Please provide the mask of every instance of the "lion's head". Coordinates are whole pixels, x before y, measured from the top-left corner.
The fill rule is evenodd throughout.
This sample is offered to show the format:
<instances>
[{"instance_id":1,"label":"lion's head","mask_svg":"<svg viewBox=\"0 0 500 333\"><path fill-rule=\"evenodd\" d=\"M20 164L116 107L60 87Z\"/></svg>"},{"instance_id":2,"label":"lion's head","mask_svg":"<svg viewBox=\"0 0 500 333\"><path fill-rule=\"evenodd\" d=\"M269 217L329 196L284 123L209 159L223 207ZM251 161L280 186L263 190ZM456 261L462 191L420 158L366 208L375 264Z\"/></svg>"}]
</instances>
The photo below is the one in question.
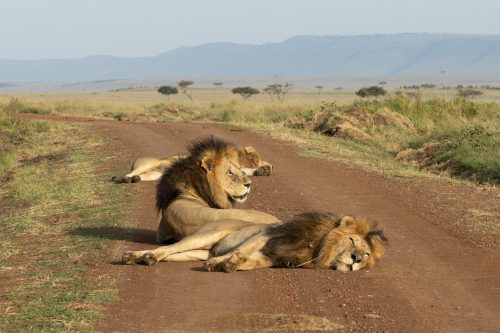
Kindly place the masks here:
<instances>
[{"instance_id":1,"label":"lion's head","mask_svg":"<svg viewBox=\"0 0 500 333\"><path fill-rule=\"evenodd\" d=\"M207 203L212 208L231 208L234 202L244 202L249 194L251 182L245 174L240 170L239 155L238 149L233 145L221 139L212 136L193 143L189 148L190 154L184 159L180 160L166 170L157 187L157 208L162 209L166 207L180 195L186 193L194 195Z\"/></svg>"},{"instance_id":2,"label":"lion's head","mask_svg":"<svg viewBox=\"0 0 500 333\"><path fill-rule=\"evenodd\" d=\"M331 213L307 212L297 215L288 222L277 224L265 232L269 239L266 244L261 250L263 254L272 260L274 266L281 267L293 267L333 269L343 271L353 271L372 266L381 258L384 252L383 241L387 240L376 226L367 222L363 219L346 216L341 217Z\"/></svg>"},{"instance_id":3,"label":"lion's head","mask_svg":"<svg viewBox=\"0 0 500 333\"><path fill-rule=\"evenodd\" d=\"M330 231L324 238L321 243L321 247L318 258L318 264L324 268L330 268L341 271L356 271L366 267L371 267L383 256L385 249L383 243L386 239L381 230L376 229L376 226L363 219L350 216L343 216L339 222L337 222L338 226Z\"/></svg>"},{"instance_id":4,"label":"lion's head","mask_svg":"<svg viewBox=\"0 0 500 333\"><path fill-rule=\"evenodd\" d=\"M241 166L241 170L245 173L250 176L254 175L261 176L268 176L272 174L273 165L267 161L263 160L259 153L251 146L247 146L239 150L239 161Z\"/></svg>"},{"instance_id":5,"label":"lion's head","mask_svg":"<svg viewBox=\"0 0 500 333\"><path fill-rule=\"evenodd\" d=\"M206 179L210 190L210 194L220 207L227 206L223 203L227 200L231 202L244 202L249 194L251 182L248 178L245 173L241 171L238 156L238 150L233 147L229 146L221 151L211 150L204 152L201 158L201 166L206 175Z\"/></svg>"}]
</instances>

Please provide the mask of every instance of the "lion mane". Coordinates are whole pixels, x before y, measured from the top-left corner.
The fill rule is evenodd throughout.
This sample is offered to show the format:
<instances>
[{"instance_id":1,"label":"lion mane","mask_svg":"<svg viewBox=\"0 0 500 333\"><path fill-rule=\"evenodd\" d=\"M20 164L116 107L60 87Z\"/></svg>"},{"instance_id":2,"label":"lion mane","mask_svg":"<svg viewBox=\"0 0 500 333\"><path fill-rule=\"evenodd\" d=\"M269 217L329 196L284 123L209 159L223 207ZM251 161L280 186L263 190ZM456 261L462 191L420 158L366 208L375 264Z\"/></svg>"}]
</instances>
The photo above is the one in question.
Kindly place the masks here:
<instances>
[{"instance_id":1,"label":"lion mane","mask_svg":"<svg viewBox=\"0 0 500 333\"><path fill-rule=\"evenodd\" d=\"M212 136L191 143L188 149L190 154L187 157L176 162L163 174L157 186L156 207L159 211L167 207L180 195L185 192L191 192L200 197L210 208L225 209L232 208L233 202L220 188L216 178L207 177L207 173L203 171L203 160L208 152L213 158L209 167L212 167L219 162L222 158L227 157L234 160L238 160L238 149L232 144L222 139Z\"/></svg>"},{"instance_id":2,"label":"lion mane","mask_svg":"<svg viewBox=\"0 0 500 333\"><path fill-rule=\"evenodd\" d=\"M387 242L387 239L377 225L368 222L363 218L347 216L342 217L329 213L307 212L298 215L288 222L271 226L265 233L270 238L261 251L266 256L270 258L274 267L330 268L335 258L343 249L339 242L343 235L357 235L364 239L368 245L371 253L365 266L371 267L383 256L385 249L383 242Z\"/></svg>"}]
</instances>

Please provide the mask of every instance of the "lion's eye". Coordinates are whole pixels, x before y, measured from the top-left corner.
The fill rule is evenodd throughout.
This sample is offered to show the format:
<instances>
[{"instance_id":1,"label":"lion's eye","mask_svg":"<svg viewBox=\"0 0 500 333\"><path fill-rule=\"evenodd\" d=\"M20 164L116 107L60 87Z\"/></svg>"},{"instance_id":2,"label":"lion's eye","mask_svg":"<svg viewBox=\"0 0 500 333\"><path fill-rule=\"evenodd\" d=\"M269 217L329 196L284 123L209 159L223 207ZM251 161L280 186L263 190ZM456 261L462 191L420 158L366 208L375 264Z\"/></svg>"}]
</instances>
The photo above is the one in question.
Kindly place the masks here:
<instances>
[{"instance_id":1,"label":"lion's eye","mask_svg":"<svg viewBox=\"0 0 500 333\"><path fill-rule=\"evenodd\" d=\"M351 237L349 237L349 238L353 245L355 245L354 239Z\"/></svg>"},{"instance_id":2,"label":"lion's eye","mask_svg":"<svg viewBox=\"0 0 500 333\"><path fill-rule=\"evenodd\" d=\"M370 253L366 252L365 255L366 257L370 256Z\"/></svg>"}]
</instances>

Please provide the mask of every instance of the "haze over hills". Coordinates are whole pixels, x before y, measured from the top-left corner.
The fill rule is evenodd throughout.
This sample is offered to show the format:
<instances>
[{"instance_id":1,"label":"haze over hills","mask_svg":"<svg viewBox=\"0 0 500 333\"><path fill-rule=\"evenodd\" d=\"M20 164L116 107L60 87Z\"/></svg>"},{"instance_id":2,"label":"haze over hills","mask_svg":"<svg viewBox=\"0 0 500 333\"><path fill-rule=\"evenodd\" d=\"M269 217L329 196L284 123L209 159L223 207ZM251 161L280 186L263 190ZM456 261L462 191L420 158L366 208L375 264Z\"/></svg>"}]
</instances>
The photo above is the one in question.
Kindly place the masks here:
<instances>
[{"instance_id":1,"label":"haze over hills","mask_svg":"<svg viewBox=\"0 0 500 333\"><path fill-rule=\"evenodd\" d=\"M247 76L260 77L278 76L293 77L340 75L346 76L367 75L433 75L443 73L455 75L489 75L500 74L500 35L408 34L390 35L342 36L299 36L277 43L254 45L227 43L212 43L191 47L183 47L151 57L129 58L110 56L91 56L77 59L13 60L0 59L0 82L78 82L119 79L150 79L170 77L243 77Z\"/></svg>"}]
</instances>

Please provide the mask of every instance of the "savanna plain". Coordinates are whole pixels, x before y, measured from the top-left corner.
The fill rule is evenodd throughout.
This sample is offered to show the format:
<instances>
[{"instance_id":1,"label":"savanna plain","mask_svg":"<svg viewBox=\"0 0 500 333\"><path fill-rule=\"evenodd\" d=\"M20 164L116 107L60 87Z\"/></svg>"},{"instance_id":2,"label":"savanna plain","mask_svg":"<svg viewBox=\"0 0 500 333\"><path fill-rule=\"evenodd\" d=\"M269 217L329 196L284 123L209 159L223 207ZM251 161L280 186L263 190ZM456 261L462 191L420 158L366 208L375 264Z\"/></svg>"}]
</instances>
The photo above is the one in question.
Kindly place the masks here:
<instances>
[{"instance_id":1,"label":"savanna plain","mask_svg":"<svg viewBox=\"0 0 500 333\"><path fill-rule=\"evenodd\" d=\"M403 227L408 237L424 228L420 245L427 246L425 234L438 232L452 239L451 244L465 244L456 255L468 263L483 257L498 258L500 227L500 89L478 88L483 94L476 96L459 96L456 87L423 86L388 90L385 96L360 98L351 89L291 89L282 102L275 96L263 92L245 99L225 88L192 89L192 101L183 94L168 96L159 94L155 88L123 89L97 93L4 93L0 95L0 282L0 331L112 331L104 322L124 295L122 280L130 277L127 270L111 263L124 247L124 241L133 239L134 228L142 221L133 213L142 200L153 199L154 188L112 184L109 179L128 170L130 161L148 152L128 148L120 150L120 136L127 137L128 143L138 139L132 129L178 132L181 147L184 140L208 131L213 127L215 134L230 133L228 139L244 144L246 131L258 142L269 140L276 147L283 146L293 164L286 164L285 156L275 164L277 181L290 187L299 186L292 171L280 180L280 168L294 170L293 162L331 167L378 181L388 188L378 188L374 182L367 189L386 191L406 189L410 203L402 197L400 210L403 216L407 205L411 221L430 221L431 229L408 221ZM423 323L413 326L430 311L425 300L414 299L404 305L415 309L401 319L390 306L380 306L376 313L366 310L376 296L386 296L385 291L374 291L365 302L336 294L338 301L333 308L345 311L344 317L305 309L294 310L296 326L288 326L293 320L279 317L285 326L272 326L277 330L408 331L413 327L429 329ZM466 311L461 303L469 294L456 296L454 310L437 304L435 314L456 312L449 323L440 323L438 317L428 319L435 331L453 331L466 320L474 327L493 332L497 324L491 316L500 306L493 298L500 288L494 277L499 270L498 261L486 270L463 276L449 285L460 284L456 290L487 283L478 294L492 292L490 296L473 300ZM375 276L375 286L387 276L396 282L402 271L389 262L398 255L409 255L399 246L405 242L397 236L388 251L387 264L373 270L388 271ZM326 279L331 277L311 275L284 276L272 269L272 276L251 275L278 285L280 278L303 288L307 279ZM261 208L286 218L293 212L323 206L312 204L277 211L256 201L254 209ZM414 267L407 272L421 275L415 286L431 278L430 288L442 286L436 280L447 274L430 277L426 269ZM445 256L451 248L436 255L446 264L461 266L460 260ZM263 157L273 162L273 148L264 148ZM323 318L340 326L316 322L312 318ZM123 127L121 134L114 132L108 123ZM402 286L401 299L413 295ZM349 273L338 280L348 286ZM478 314L482 306L490 307L488 313ZM459 226L449 221L457 221L456 211L461 213ZM359 296L370 289L359 287ZM266 194L257 187L256 196ZM422 262L429 260L422 250ZM304 180L315 178L312 172ZM345 200L333 195L331 200ZM293 298L297 302L306 295Z\"/></svg>"}]
</instances>

